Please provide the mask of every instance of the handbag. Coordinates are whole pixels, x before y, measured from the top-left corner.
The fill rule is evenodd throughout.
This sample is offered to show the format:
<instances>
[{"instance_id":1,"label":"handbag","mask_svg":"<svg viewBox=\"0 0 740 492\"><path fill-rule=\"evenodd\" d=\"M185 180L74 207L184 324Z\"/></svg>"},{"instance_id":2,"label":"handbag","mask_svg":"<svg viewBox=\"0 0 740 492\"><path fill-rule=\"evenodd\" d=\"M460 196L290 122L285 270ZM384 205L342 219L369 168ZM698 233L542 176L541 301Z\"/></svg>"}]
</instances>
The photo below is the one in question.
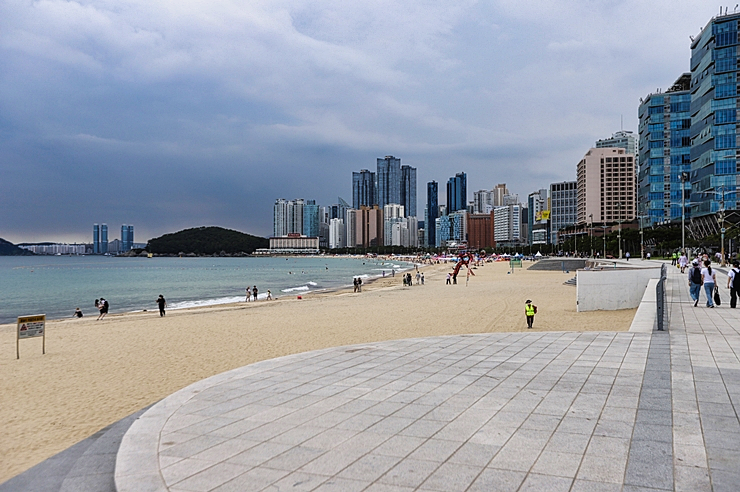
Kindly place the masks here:
<instances>
[{"instance_id":1,"label":"handbag","mask_svg":"<svg viewBox=\"0 0 740 492\"><path fill-rule=\"evenodd\" d=\"M714 292L713 296L714 302L717 306L720 306L721 304L721 298L719 292L718 286L716 285L715 284Z\"/></svg>"}]
</instances>

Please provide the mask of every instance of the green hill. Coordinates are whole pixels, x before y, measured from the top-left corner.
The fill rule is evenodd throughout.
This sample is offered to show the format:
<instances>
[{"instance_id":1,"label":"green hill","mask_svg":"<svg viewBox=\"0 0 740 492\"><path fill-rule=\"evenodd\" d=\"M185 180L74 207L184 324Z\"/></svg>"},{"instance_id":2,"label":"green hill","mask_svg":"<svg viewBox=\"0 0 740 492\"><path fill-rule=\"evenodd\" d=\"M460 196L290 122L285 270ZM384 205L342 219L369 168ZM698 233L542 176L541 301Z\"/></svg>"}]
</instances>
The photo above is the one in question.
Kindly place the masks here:
<instances>
[{"instance_id":1,"label":"green hill","mask_svg":"<svg viewBox=\"0 0 740 492\"><path fill-rule=\"evenodd\" d=\"M27 250L20 248L9 242L1 238L0 239L0 256L29 256L35 254Z\"/></svg>"},{"instance_id":2,"label":"green hill","mask_svg":"<svg viewBox=\"0 0 740 492\"><path fill-rule=\"evenodd\" d=\"M268 248L269 240L265 238L255 236L232 230L211 226L183 230L175 233L168 234L149 240L147 246L148 252L156 254L182 254L210 255L223 253L230 254L252 253L258 248Z\"/></svg>"}]
</instances>

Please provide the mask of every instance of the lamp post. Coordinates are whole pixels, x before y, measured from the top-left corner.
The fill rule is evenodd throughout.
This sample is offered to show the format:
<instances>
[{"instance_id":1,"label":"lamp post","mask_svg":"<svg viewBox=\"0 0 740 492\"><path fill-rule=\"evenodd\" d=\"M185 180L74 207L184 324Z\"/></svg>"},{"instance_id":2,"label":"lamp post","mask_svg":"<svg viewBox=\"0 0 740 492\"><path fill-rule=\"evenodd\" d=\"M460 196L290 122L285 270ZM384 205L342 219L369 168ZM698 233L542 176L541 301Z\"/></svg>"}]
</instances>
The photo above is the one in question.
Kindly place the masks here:
<instances>
[{"instance_id":1,"label":"lamp post","mask_svg":"<svg viewBox=\"0 0 740 492\"><path fill-rule=\"evenodd\" d=\"M622 249L621 228L622 208L622 204L623 203L619 202L616 204L619 212L618 217L618 249L619 253L618 258L622 260Z\"/></svg>"},{"instance_id":2,"label":"lamp post","mask_svg":"<svg viewBox=\"0 0 740 492\"><path fill-rule=\"evenodd\" d=\"M685 255L686 250L685 247L685 184L689 179L689 172L682 172L680 177L681 181L682 205L682 228L681 226L682 234L682 251Z\"/></svg>"},{"instance_id":3,"label":"lamp post","mask_svg":"<svg viewBox=\"0 0 740 492\"><path fill-rule=\"evenodd\" d=\"M602 236L603 240L603 255L604 261L606 258L606 231L607 227L606 225L602 225L603 232Z\"/></svg>"},{"instance_id":4,"label":"lamp post","mask_svg":"<svg viewBox=\"0 0 740 492\"><path fill-rule=\"evenodd\" d=\"M589 232L589 240L591 252L591 257L594 257L593 236L593 214L589 214L590 223Z\"/></svg>"},{"instance_id":5,"label":"lamp post","mask_svg":"<svg viewBox=\"0 0 740 492\"><path fill-rule=\"evenodd\" d=\"M724 186L719 188L722 194L722 198L721 198L719 215L720 219L721 235L721 266L724 267L726 266L725 258L724 239L725 234L726 230L724 226L724 219L725 215L724 204Z\"/></svg>"}]
</instances>

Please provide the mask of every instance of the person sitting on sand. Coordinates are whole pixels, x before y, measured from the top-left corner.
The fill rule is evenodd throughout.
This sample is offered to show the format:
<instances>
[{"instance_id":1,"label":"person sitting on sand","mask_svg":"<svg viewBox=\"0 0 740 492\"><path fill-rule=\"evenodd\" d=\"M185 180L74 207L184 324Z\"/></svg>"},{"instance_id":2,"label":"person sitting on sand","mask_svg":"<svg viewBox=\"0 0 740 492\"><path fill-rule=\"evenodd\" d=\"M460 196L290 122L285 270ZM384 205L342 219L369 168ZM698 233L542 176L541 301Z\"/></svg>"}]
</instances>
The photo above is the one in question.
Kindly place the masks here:
<instances>
[{"instance_id":1,"label":"person sitting on sand","mask_svg":"<svg viewBox=\"0 0 740 492\"><path fill-rule=\"evenodd\" d=\"M74 312L73 317L79 318L83 317L83 314L79 307L77 307Z\"/></svg>"}]
</instances>

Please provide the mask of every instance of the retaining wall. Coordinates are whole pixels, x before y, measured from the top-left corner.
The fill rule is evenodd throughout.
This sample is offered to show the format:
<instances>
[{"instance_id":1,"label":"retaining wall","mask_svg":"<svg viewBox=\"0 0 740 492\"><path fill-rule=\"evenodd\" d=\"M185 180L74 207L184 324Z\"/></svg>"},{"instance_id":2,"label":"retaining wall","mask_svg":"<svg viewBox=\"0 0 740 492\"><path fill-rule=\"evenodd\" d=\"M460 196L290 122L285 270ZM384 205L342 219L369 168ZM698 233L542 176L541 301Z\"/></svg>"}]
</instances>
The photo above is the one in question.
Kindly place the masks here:
<instances>
[{"instance_id":1,"label":"retaining wall","mask_svg":"<svg viewBox=\"0 0 740 492\"><path fill-rule=\"evenodd\" d=\"M631 309L639 306L650 279L660 279L660 267L654 268L637 268L633 269L623 268L599 270L577 270L577 311L581 312L585 311Z\"/></svg>"}]
</instances>

